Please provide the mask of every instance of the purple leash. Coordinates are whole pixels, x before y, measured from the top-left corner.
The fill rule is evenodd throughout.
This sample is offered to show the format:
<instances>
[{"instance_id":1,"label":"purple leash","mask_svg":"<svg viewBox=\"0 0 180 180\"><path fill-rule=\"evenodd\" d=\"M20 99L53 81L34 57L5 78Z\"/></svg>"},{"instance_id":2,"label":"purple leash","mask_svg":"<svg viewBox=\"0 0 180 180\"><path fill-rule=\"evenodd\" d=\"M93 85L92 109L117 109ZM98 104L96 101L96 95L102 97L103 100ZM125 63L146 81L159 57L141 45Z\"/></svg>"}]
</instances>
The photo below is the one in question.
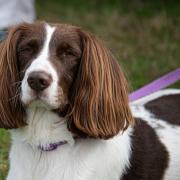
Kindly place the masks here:
<instances>
[{"instance_id":1,"label":"purple leash","mask_svg":"<svg viewBox=\"0 0 180 180\"><path fill-rule=\"evenodd\" d=\"M180 68L177 69L171 72L148 84L137 90L133 92L129 95L129 100L130 102L134 101L143 97L151 94L168 86L180 80Z\"/></svg>"}]
</instances>

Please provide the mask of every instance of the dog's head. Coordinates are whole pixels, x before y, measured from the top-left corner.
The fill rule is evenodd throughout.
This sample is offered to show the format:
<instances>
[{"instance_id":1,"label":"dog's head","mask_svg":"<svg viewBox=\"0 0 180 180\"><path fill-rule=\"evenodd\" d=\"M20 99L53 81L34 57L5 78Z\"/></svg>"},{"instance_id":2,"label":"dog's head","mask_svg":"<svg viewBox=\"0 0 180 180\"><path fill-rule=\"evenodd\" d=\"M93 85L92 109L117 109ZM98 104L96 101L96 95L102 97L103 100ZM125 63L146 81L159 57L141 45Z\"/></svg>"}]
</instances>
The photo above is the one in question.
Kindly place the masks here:
<instances>
[{"instance_id":1,"label":"dog's head","mask_svg":"<svg viewBox=\"0 0 180 180\"><path fill-rule=\"evenodd\" d=\"M104 46L100 41L91 34L73 26L60 24L50 25L43 23L37 23L33 24L23 24L11 28L6 39L0 45L0 126L4 128L17 128L26 125L26 109L32 106L42 106L56 113L60 116L64 116L68 119L67 122L68 128L75 133L96 138L102 138L106 139L115 135L120 131L126 129L133 121L128 104L128 95L127 82L119 65L110 52Z\"/></svg>"}]
</instances>

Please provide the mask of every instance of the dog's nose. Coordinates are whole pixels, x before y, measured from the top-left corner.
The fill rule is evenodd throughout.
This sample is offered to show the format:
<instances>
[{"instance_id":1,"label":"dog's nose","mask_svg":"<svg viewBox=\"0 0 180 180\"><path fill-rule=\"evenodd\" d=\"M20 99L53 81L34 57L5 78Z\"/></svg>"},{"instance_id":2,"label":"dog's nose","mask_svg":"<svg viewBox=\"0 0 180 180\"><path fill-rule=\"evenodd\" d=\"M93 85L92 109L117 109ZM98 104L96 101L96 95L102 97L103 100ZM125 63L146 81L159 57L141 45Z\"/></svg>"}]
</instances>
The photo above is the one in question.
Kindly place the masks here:
<instances>
[{"instance_id":1,"label":"dog's nose","mask_svg":"<svg viewBox=\"0 0 180 180\"><path fill-rule=\"evenodd\" d=\"M27 80L29 85L33 90L38 91L36 92L42 91L50 86L51 82L52 82L52 78L51 75L45 72L41 72L43 71L39 72L34 72L30 73L28 78Z\"/></svg>"}]
</instances>

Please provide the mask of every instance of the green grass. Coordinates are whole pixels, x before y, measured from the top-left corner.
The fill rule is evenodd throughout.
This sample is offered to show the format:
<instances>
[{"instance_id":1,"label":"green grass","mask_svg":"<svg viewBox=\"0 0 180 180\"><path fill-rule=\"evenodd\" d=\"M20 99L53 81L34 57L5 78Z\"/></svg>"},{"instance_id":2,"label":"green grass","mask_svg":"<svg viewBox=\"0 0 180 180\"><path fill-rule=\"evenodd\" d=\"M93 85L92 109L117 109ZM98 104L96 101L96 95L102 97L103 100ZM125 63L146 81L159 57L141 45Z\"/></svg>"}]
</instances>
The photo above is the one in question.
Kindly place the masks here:
<instances>
[{"instance_id":1,"label":"green grass","mask_svg":"<svg viewBox=\"0 0 180 180\"><path fill-rule=\"evenodd\" d=\"M6 173L8 169L8 162L7 164L8 154L9 144L10 142L9 135L6 131L1 129L0 132L0 180L4 180L6 175Z\"/></svg>"},{"instance_id":2,"label":"green grass","mask_svg":"<svg viewBox=\"0 0 180 180\"><path fill-rule=\"evenodd\" d=\"M122 0L92 0L88 1L80 0L37 0L36 2L37 16L39 20L44 20L52 22L57 22L68 23L80 26L94 33L103 40L107 47L109 47L125 71L130 83L131 90L134 90L140 87L158 77L180 66L180 2L176 1L160 0L154 0L150 1L146 0L132 0L128 1ZM9 136L7 132L1 129L0 134L0 180L4 180L8 167L7 160L9 145ZM173 87L180 88L180 83L176 83Z\"/></svg>"}]
</instances>

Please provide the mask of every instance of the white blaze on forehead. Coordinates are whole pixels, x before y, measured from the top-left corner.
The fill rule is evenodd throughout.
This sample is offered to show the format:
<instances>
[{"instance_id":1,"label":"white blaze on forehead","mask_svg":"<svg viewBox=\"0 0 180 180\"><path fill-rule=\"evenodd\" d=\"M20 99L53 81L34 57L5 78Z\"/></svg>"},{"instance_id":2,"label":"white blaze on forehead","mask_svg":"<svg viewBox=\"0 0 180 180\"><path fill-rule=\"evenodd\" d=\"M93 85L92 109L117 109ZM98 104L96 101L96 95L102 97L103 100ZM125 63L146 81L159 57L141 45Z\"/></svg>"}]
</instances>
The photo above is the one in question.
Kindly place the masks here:
<instances>
[{"instance_id":1,"label":"white blaze on forehead","mask_svg":"<svg viewBox=\"0 0 180 180\"><path fill-rule=\"evenodd\" d=\"M47 60L49 55L49 45L53 34L55 30L55 27L52 27L47 24L45 25L46 33L46 39L44 43L44 46L41 52L40 53L39 59L40 58L42 58L42 60Z\"/></svg>"},{"instance_id":2,"label":"white blaze on forehead","mask_svg":"<svg viewBox=\"0 0 180 180\"><path fill-rule=\"evenodd\" d=\"M49 45L52 38L53 34L55 30L55 27L51 27L50 25L46 24L45 27L46 32L45 39L43 47L38 56L32 63L30 67L29 67L27 71L29 72L34 71L52 71L52 70L48 69L52 67L49 62L49 53L50 53L49 49ZM47 62L44 62L45 61Z\"/></svg>"}]
</instances>

